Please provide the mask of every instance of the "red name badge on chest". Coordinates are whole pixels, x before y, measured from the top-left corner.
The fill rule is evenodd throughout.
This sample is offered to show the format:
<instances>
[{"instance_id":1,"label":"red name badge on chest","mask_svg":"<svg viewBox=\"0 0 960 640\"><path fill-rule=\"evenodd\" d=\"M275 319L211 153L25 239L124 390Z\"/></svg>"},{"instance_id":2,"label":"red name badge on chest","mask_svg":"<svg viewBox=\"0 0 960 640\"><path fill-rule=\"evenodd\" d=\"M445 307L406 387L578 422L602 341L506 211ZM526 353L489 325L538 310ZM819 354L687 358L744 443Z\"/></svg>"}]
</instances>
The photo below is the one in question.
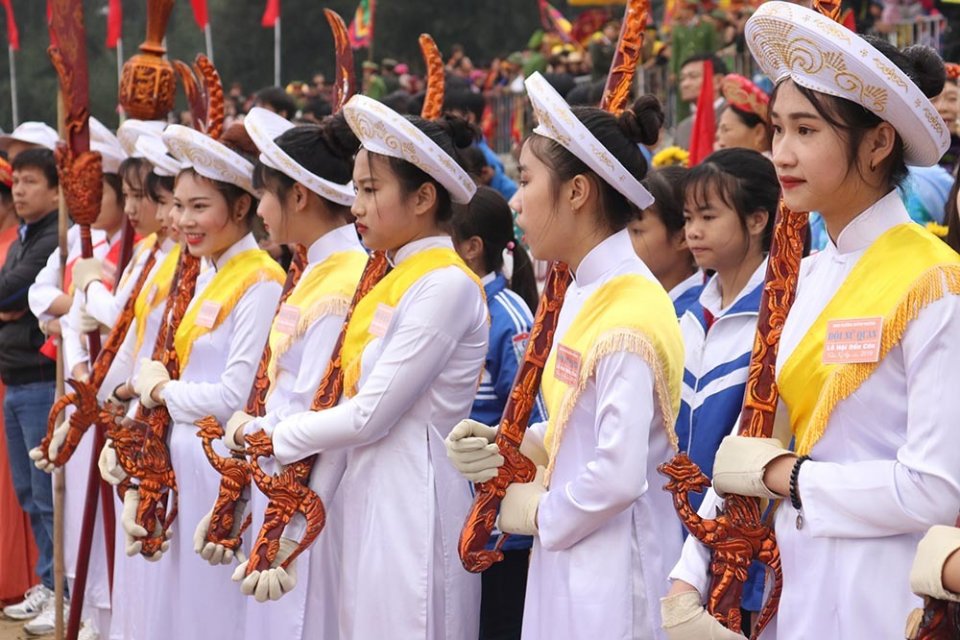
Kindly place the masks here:
<instances>
[{"instance_id":1,"label":"red name badge on chest","mask_svg":"<svg viewBox=\"0 0 960 640\"><path fill-rule=\"evenodd\" d=\"M377 308L369 328L370 334L376 337L382 337L386 334L395 311L393 307L380 303Z\"/></svg>"},{"instance_id":2,"label":"red name badge on chest","mask_svg":"<svg viewBox=\"0 0 960 640\"><path fill-rule=\"evenodd\" d=\"M882 329L882 317L877 317L835 320L827 321L827 334L824 346L823 359L823 364L846 364L873 363L879 360Z\"/></svg>"},{"instance_id":3,"label":"red name badge on chest","mask_svg":"<svg viewBox=\"0 0 960 640\"><path fill-rule=\"evenodd\" d=\"M202 303L196 319L196 325L208 329L212 329L214 326L221 308L221 305L215 302L207 300Z\"/></svg>"},{"instance_id":4,"label":"red name badge on chest","mask_svg":"<svg viewBox=\"0 0 960 640\"><path fill-rule=\"evenodd\" d=\"M276 328L279 332L290 336L295 335L300 316L300 308L296 306L284 303L281 308L276 320Z\"/></svg>"},{"instance_id":5,"label":"red name badge on chest","mask_svg":"<svg viewBox=\"0 0 960 640\"><path fill-rule=\"evenodd\" d=\"M574 350L561 344L558 348L554 375L557 380L566 384L573 385L578 383L581 364L581 354Z\"/></svg>"}]
</instances>

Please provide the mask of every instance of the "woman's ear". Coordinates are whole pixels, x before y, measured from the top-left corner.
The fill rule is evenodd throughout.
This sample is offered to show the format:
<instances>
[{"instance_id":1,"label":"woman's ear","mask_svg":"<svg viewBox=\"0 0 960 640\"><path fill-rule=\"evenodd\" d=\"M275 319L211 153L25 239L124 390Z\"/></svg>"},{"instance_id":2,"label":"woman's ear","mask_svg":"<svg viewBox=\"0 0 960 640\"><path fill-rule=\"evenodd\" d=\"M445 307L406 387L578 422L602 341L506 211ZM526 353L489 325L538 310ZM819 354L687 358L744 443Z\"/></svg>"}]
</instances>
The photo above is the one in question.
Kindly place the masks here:
<instances>
[{"instance_id":1,"label":"woman's ear","mask_svg":"<svg viewBox=\"0 0 960 640\"><path fill-rule=\"evenodd\" d=\"M595 187L593 181L583 174L578 174L569 181L569 203L573 211L577 211L585 205L595 191Z\"/></svg>"},{"instance_id":2,"label":"woman's ear","mask_svg":"<svg viewBox=\"0 0 960 640\"><path fill-rule=\"evenodd\" d=\"M752 236L762 237L768 222L770 214L766 210L758 209L758 210L750 214L746 217L746 224L749 235Z\"/></svg>"},{"instance_id":3,"label":"woman's ear","mask_svg":"<svg viewBox=\"0 0 960 640\"><path fill-rule=\"evenodd\" d=\"M865 138L861 148L866 153L866 163L872 175L888 159L893 152L896 139L896 132L892 125L886 122L881 122L878 126L872 129Z\"/></svg>"},{"instance_id":4,"label":"woman's ear","mask_svg":"<svg viewBox=\"0 0 960 640\"><path fill-rule=\"evenodd\" d=\"M246 217L247 213L252 205L253 199L249 193L244 192L240 197L235 200L231 214L232 219L237 223L241 223Z\"/></svg>"},{"instance_id":5,"label":"woman's ear","mask_svg":"<svg viewBox=\"0 0 960 640\"><path fill-rule=\"evenodd\" d=\"M438 200L437 186L432 182L425 182L420 186L415 194L414 209L416 215L424 215L436 207Z\"/></svg>"},{"instance_id":6,"label":"woman's ear","mask_svg":"<svg viewBox=\"0 0 960 640\"><path fill-rule=\"evenodd\" d=\"M307 208L310 196L310 192L302 183L295 182L290 192L290 196L292 200L294 211L301 212Z\"/></svg>"}]
</instances>

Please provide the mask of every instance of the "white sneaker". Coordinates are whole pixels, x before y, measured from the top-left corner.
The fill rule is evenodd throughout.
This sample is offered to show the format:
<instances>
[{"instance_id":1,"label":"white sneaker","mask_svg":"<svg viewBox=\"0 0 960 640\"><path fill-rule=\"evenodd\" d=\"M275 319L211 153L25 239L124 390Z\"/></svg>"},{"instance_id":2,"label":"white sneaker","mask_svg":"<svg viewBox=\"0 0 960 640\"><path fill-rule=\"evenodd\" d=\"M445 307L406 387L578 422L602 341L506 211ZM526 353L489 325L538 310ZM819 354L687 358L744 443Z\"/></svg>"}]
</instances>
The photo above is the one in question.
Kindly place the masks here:
<instances>
[{"instance_id":1,"label":"white sneaker","mask_svg":"<svg viewBox=\"0 0 960 640\"><path fill-rule=\"evenodd\" d=\"M100 636L96 629L94 628L92 620L89 619L84 621L79 631L77 640L99 640Z\"/></svg>"},{"instance_id":2,"label":"white sneaker","mask_svg":"<svg viewBox=\"0 0 960 640\"><path fill-rule=\"evenodd\" d=\"M37 617L42 611L46 603L53 600L54 592L41 584L29 588L24 595L24 600L17 604L8 606L3 609L3 613L6 617L18 620L27 620Z\"/></svg>"},{"instance_id":3,"label":"white sneaker","mask_svg":"<svg viewBox=\"0 0 960 640\"><path fill-rule=\"evenodd\" d=\"M55 630L55 617L56 611L55 598L50 597L40 614L28 622L24 626L24 630L27 634L36 636L52 634ZM69 604L65 602L63 609L64 622L65 626L69 615Z\"/></svg>"}]
</instances>

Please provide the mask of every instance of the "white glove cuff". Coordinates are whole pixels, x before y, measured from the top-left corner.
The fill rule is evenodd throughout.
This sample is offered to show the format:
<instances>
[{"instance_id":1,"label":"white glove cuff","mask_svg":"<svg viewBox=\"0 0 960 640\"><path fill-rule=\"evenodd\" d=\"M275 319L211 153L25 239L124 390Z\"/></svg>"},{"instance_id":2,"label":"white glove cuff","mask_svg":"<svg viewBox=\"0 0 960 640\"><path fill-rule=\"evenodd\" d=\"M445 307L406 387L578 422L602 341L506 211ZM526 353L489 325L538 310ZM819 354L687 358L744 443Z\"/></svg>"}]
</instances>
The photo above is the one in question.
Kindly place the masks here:
<instances>
[{"instance_id":1,"label":"white glove cuff","mask_svg":"<svg viewBox=\"0 0 960 640\"><path fill-rule=\"evenodd\" d=\"M692 619L701 611L703 606L698 592L694 591L688 591L660 599L662 624L664 628L670 628L684 623Z\"/></svg>"}]
</instances>

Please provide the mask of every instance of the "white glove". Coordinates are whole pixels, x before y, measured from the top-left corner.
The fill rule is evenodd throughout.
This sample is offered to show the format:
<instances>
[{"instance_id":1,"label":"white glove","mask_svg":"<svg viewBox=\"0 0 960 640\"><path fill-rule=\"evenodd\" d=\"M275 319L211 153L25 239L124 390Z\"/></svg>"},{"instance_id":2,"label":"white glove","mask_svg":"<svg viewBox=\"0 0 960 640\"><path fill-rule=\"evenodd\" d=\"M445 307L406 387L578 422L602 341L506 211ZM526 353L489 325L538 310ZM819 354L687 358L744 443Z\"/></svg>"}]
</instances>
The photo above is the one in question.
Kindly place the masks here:
<instances>
[{"instance_id":1,"label":"white glove","mask_svg":"<svg viewBox=\"0 0 960 640\"><path fill-rule=\"evenodd\" d=\"M39 446L32 449L27 453L37 468L48 473L52 473L56 468L53 462L64 442L69 429L69 422L64 422L54 430L49 447L45 455L43 451Z\"/></svg>"},{"instance_id":2,"label":"white glove","mask_svg":"<svg viewBox=\"0 0 960 640\"><path fill-rule=\"evenodd\" d=\"M699 593L695 591L689 591L661 599L661 608L662 626L669 640L746 640L745 636L727 629L711 615L709 615L701 603Z\"/></svg>"},{"instance_id":3,"label":"white glove","mask_svg":"<svg viewBox=\"0 0 960 640\"><path fill-rule=\"evenodd\" d=\"M720 496L731 494L771 499L779 499L784 497L769 490L763 482L764 472L767 465L775 459L785 455L793 455L790 451L784 448L780 441L774 438L760 438L729 435L723 439L717 451L714 463L712 483L716 493Z\"/></svg>"},{"instance_id":4,"label":"white glove","mask_svg":"<svg viewBox=\"0 0 960 640\"><path fill-rule=\"evenodd\" d=\"M235 554L241 562L245 559L241 550L236 551L227 548L223 545L209 542L206 539L213 512L212 508L209 513L203 517L196 527L194 535L194 551L213 566L231 563ZM231 531L231 537L236 536L242 526L246 511L247 500L241 499L237 504L233 527Z\"/></svg>"},{"instance_id":5,"label":"white glove","mask_svg":"<svg viewBox=\"0 0 960 640\"><path fill-rule=\"evenodd\" d=\"M502 532L519 535L534 535L538 533L537 515L540 499L546 491L544 484L544 467L538 466L534 480L528 483L512 483L508 487L501 503L497 526Z\"/></svg>"},{"instance_id":6,"label":"white glove","mask_svg":"<svg viewBox=\"0 0 960 640\"><path fill-rule=\"evenodd\" d=\"M497 433L496 429L472 420L463 420L454 427L445 439L447 454L453 465L466 479L474 483L481 483L496 477L498 468L505 463L494 441Z\"/></svg>"},{"instance_id":7,"label":"white glove","mask_svg":"<svg viewBox=\"0 0 960 640\"><path fill-rule=\"evenodd\" d=\"M161 362L147 359L141 359L141 366L135 379L133 382L133 386L140 399L140 402L145 408L150 409L154 408L160 404L152 396L153 390L159 385L170 381L170 377L166 368Z\"/></svg>"},{"instance_id":8,"label":"white glove","mask_svg":"<svg viewBox=\"0 0 960 640\"><path fill-rule=\"evenodd\" d=\"M271 568L263 572L254 571L247 577L246 572L248 560L241 563L234 572L232 577L233 581L241 583L241 592L245 595L253 595L258 602L264 602L268 600L277 600L294 589L297 581L296 567L297 559L294 559L286 569L280 568L280 564L295 550L299 543L289 538L281 537L277 556L272 564Z\"/></svg>"},{"instance_id":9,"label":"white glove","mask_svg":"<svg viewBox=\"0 0 960 640\"><path fill-rule=\"evenodd\" d=\"M123 508L121 518L121 524L125 534L125 551L128 556L136 556L142 550L142 541L136 539L147 535L147 530L136 522L136 516L140 501L139 493L136 488L131 488L124 493ZM158 551L145 559L156 562L169 548L169 538L172 532L167 532L166 538Z\"/></svg>"},{"instance_id":10,"label":"white glove","mask_svg":"<svg viewBox=\"0 0 960 640\"><path fill-rule=\"evenodd\" d=\"M85 291L88 285L94 281L102 280L102 265L100 260L96 258L86 258L84 259L78 259L74 264L72 274L73 282L78 291Z\"/></svg>"},{"instance_id":11,"label":"white glove","mask_svg":"<svg viewBox=\"0 0 960 640\"><path fill-rule=\"evenodd\" d=\"M244 411L235 411L227 422L223 439L225 446L233 451L244 452L246 447L236 444L236 435L238 431L243 434L245 425L255 418Z\"/></svg>"},{"instance_id":12,"label":"white glove","mask_svg":"<svg viewBox=\"0 0 960 640\"><path fill-rule=\"evenodd\" d=\"M960 602L960 594L952 593L944 588L942 580L944 564L951 555L960 548L960 529L942 525L932 526L919 543L910 574L911 591L920 596L929 596L937 599Z\"/></svg>"},{"instance_id":13,"label":"white glove","mask_svg":"<svg viewBox=\"0 0 960 640\"><path fill-rule=\"evenodd\" d=\"M87 334L101 331L101 326L100 322L86 311L85 305L81 305L79 312L78 329L81 334Z\"/></svg>"},{"instance_id":14,"label":"white glove","mask_svg":"<svg viewBox=\"0 0 960 640\"><path fill-rule=\"evenodd\" d=\"M107 439L104 446L101 451L98 462L98 466L102 479L109 484L116 486L125 480L128 476L119 463L113 441L112 439Z\"/></svg>"}]
</instances>

